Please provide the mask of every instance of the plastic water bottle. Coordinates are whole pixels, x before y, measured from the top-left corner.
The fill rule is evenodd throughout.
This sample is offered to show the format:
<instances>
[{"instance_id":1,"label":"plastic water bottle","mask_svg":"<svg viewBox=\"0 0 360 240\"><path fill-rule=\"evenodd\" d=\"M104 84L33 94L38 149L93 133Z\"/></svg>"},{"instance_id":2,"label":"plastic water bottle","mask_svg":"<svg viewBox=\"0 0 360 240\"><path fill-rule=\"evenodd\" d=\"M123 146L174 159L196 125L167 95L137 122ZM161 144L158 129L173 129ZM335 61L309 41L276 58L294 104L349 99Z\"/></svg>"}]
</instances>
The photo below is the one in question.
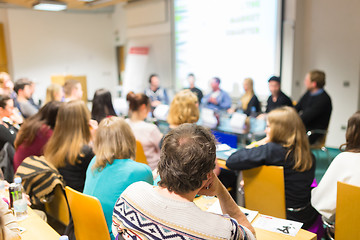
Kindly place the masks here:
<instances>
[{"instance_id":1,"label":"plastic water bottle","mask_svg":"<svg viewBox=\"0 0 360 240\"><path fill-rule=\"evenodd\" d=\"M16 220L21 220L27 217L27 202L25 198L23 197L23 193L24 191L20 181L22 181L20 177L18 177L14 179L15 187L13 195L13 204L15 216L18 219Z\"/></svg>"},{"instance_id":2,"label":"plastic water bottle","mask_svg":"<svg viewBox=\"0 0 360 240\"><path fill-rule=\"evenodd\" d=\"M59 240L69 240L69 239L67 235L64 235L60 236Z\"/></svg>"}]
</instances>

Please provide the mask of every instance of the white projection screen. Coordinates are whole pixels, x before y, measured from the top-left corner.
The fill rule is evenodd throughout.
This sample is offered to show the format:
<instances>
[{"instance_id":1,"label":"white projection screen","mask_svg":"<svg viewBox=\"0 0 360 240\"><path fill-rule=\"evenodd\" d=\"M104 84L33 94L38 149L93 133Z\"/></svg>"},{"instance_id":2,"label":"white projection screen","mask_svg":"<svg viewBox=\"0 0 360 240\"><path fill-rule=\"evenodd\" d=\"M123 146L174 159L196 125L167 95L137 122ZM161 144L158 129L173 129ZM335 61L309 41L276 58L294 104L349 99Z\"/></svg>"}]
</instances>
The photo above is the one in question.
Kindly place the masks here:
<instances>
[{"instance_id":1,"label":"white projection screen","mask_svg":"<svg viewBox=\"0 0 360 240\"><path fill-rule=\"evenodd\" d=\"M233 97L237 97L243 92L242 83L245 78L250 77L254 80L254 89L256 94L263 99L269 94L267 79L272 75L279 75L280 71L281 21L281 0L174 0L173 5L174 48L176 89L188 87L186 78L189 73L196 74L196 85L206 93L210 90L209 81L214 76L221 78L221 88L229 92Z\"/></svg>"}]
</instances>

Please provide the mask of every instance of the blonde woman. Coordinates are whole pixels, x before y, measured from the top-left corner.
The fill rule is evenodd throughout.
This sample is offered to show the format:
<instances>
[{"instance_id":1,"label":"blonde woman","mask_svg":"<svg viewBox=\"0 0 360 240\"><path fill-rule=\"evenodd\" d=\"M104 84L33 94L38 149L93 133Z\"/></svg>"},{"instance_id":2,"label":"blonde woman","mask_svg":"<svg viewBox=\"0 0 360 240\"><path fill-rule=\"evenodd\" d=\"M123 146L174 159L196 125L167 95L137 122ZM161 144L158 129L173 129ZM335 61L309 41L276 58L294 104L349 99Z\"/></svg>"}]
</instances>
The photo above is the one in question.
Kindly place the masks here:
<instances>
[{"instance_id":1,"label":"blonde woman","mask_svg":"<svg viewBox=\"0 0 360 240\"><path fill-rule=\"evenodd\" d=\"M62 86L58 84L54 83L53 83L47 88L46 93L45 104L52 101L63 101L64 94Z\"/></svg>"},{"instance_id":2,"label":"blonde woman","mask_svg":"<svg viewBox=\"0 0 360 240\"><path fill-rule=\"evenodd\" d=\"M141 142L149 166L153 171L157 166L157 164L160 158L160 142L163 136L159 129L155 124L146 122L144 121L148 115L151 110L151 107L149 97L142 93L134 94L136 93L130 92L127 95L127 100L129 103L129 109L131 113L131 117L125 120L131 128L137 140Z\"/></svg>"},{"instance_id":3,"label":"blonde woman","mask_svg":"<svg viewBox=\"0 0 360 240\"><path fill-rule=\"evenodd\" d=\"M183 90L176 94L172 102L171 103L167 120L169 124L170 129L178 126L184 123L195 123L198 121L199 117L199 105L197 96L192 92L188 89L184 90Z\"/></svg>"},{"instance_id":4,"label":"blonde woman","mask_svg":"<svg viewBox=\"0 0 360 240\"><path fill-rule=\"evenodd\" d=\"M89 144L91 139L91 133L90 129L97 129L93 122L90 122L90 113L83 101L78 100L76 101L71 101L64 104L59 108L54 131L45 148L44 153L45 158L56 167L64 178L67 185L81 192L83 191L87 167L94 156L92 149Z\"/></svg>"},{"instance_id":5,"label":"blonde woman","mask_svg":"<svg viewBox=\"0 0 360 240\"><path fill-rule=\"evenodd\" d=\"M112 217L113 209L117 199L126 188L131 184L142 180L152 185L153 181L152 173L149 166L134 161L136 144L134 136L130 127L122 118L116 117L110 117L102 120L97 130L94 145L94 151L96 155L92 160L87 170L84 193L98 198L102 206L111 237L114 238L111 232Z\"/></svg>"},{"instance_id":6,"label":"blonde woman","mask_svg":"<svg viewBox=\"0 0 360 240\"><path fill-rule=\"evenodd\" d=\"M318 215L315 209L310 205L311 191L311 185L314 179L315 169L315 164L314 159L310 151L309 145L304 126L296 111L290 107L281 107L270 112L268 116L268 125L266 129L267 136L266 140L262 142L264 145L254 148L248 149L241 149L231 155L227 161L226 166L234 170L242 170L249 169L264 165L283 166L284 170L285 192L285 196L287 211L287 219L298 221L304 223L303 228L308 229L314 222Z\"/></svg>"},{"instance_id":7,"label":"blonde woman","mask_svg":"<svg viewBox=\"0 0 360 240\"><path fill-rule=\"evenodd\" d=\"M248 117L254 109L257 114L261 112L260 102L254 92L253 87L253 80L250 78L245 78L243 84L243 88L245 92L240 98L240 106L237 106L234 110L234 108L229 109L229 113L231 113L237 110L238 108L243 110L243 111Z\"/></svg>"}]
</instances>

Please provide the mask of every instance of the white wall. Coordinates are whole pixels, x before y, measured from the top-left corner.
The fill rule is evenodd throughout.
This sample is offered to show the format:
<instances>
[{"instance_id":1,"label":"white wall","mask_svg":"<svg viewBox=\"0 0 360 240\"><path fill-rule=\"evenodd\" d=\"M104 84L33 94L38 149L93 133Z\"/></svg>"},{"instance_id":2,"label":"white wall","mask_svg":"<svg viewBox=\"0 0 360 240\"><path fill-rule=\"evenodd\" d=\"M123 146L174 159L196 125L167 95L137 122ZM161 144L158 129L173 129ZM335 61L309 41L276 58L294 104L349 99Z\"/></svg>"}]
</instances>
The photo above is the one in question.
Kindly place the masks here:
<instances>
[{"instance_id":1,"label":"white wall","mask_svg":"<svg viewBox=\"0 0 360 240\"><path fill-rule=\"evenodd\" d=\"M303 86L303 79L306 73L313 69L319 69L325 71L326 75L326 84L325 88L332 99L333 108L327 141L328 146L336 147L345 142L345 131L343 128L347 123L348 118L359 109L360 75L360 17L359 13L360 5L360 1L356 0L336 1L338 0L297 0L297 6L295 30L295 42L293 86L292 96L297 100L299 96L303 94L305 90ZM345 87L343 82L349 82L349 86Z\"/></svg>"},{"instance_id":2,"label":"white wall","mask_svg":"<svg viewBox=\"0 0 360 240\"><path fill-rule=\"evenodd\" d=\"M117 75L112 18L107 14L79 14L62 12L58 13L15 9L8 9L8 14L9 32L11 44L10 46L12 58L13 70L13 76L15 80L21 77L28 77L37 83L35 97L44 98L46 88L50 83L50 79L51 75L63 74L82 75L87 75L88 91L88 98L91 99L95 90L102 87L113 89L117 82L116 73Z\"/></svg>"}]
</instances>

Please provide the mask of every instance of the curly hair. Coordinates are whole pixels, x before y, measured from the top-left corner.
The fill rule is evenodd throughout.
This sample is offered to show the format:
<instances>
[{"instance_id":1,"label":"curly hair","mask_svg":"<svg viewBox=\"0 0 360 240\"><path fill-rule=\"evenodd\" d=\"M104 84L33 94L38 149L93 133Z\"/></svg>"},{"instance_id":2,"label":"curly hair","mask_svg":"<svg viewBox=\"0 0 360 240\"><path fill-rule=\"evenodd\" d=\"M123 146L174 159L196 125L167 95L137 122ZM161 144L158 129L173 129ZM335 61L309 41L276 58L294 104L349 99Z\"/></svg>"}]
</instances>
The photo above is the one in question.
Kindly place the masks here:
<instances>
[{"instance_id":1,"label":"curly hair","mask_svg":"<svg viewBox=\"0 0 360 240\"><path fill-rule=\"evenodd\" d=\"M170 125L175 125L177 126L184 123L194 123L198 121L199 117L198 99L196 95L188 89L184 90L183 90L176 94L172 102L171 103L167 120Z\"/></svg>"},{"instance_id":2,"label":"curly hair","mask_svg":"<svg viewBox=\"0 0 360 240\"><path fill-rule=\"evenodd\" d=\"M207 174L215 168L216 151L215 142L215 138L208 129L198 125L186 123L188 124L183 124L176 128L171 130L164 138L158 170L161 180L158 184L162 187L166 187L170 192L174 192L178 194L184 194L195 190L201 187L203 181L207 179Z\"/></svg>"}]
</instances>

